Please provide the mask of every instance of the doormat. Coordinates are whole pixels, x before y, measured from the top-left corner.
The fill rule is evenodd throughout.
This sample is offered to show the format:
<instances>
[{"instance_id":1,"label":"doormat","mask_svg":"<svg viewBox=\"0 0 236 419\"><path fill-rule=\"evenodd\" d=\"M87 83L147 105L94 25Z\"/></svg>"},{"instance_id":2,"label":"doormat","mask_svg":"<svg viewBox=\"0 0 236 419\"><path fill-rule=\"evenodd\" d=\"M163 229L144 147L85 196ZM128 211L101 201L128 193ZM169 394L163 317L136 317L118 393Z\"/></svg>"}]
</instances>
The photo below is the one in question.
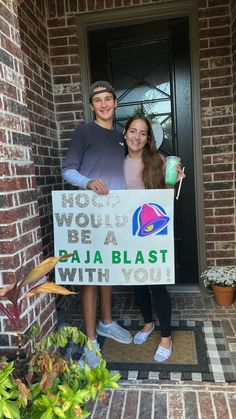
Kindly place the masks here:
<instances>
[{"instance_id":1,"label":"doormat","mask_svg":"<svg viewBox=\"0 0 236 419\"><path fill-rule=\"evenodd\" d=\"M159 327L156 327L154 332L150 336L144 345L136 345L132 344L128 345L121 344L110 339L99 338L100 339L102 353L107 362L107 369L120 372L122 379L148 379L171 380L188 380L218 382L236 382L236 368L233 364L226 340L223 327L220 321L175 321L172 327L173 351L172 357L164 363L157 363L153 359L160 337ZM132 321L129 326L125 325L120 321L120 324L131 331L133 336L140 327L138 321Z\"/></svg>"},{"instance_id":2,"label":"doormat","mask_svg":"<svg viewBox=\"0 0 236 419\"><path fill-rule=\"evenodd\" d=\"M129 380L141 379L139 380L185 380L219 382L236 382L236 368L233 364L226 340L223 327L220 321L176 321L172 323L172 330L173 352L171 358L163 363L157 363L153 358L160 339L160 334L158 326L143 345L136 345L132 343L128 345L119 343L107 338L98 337L102 354L107 363L107 367L111 372L119 371L122 379ZM127 321L118 323L127 329L134 335L140 328L139 321L131 321L127 326ZM67 350L67 356L71 356L75 359L80 357L80 356L73 346Z\"/></svg>"}]
</instances>

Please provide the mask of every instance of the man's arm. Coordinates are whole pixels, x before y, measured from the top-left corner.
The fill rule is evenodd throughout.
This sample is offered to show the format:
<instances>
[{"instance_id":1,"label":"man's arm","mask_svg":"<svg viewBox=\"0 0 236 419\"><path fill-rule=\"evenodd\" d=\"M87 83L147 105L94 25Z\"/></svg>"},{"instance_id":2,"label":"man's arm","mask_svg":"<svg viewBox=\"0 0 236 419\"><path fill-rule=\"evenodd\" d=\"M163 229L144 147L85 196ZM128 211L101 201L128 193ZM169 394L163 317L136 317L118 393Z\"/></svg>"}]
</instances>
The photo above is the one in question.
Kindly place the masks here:
<instances>
[{"instance_id":1,"label":"man's arm","mask_svg":"<svg viewBox=\"0 0 236 419\"><path fill-rule=\"evenodd\" d=\"M100 195L107 195L109 192L107 186L102 178L96 179L92 179L84 175L80 172L80 168L86 146L86 138L82 125L74 133L72 137L70 145L65 159L62 166L62 175L65 181L74 186L81 189L88 189L93 191Z\"/></svg>"},{"instance_id":2,"label":"man's arm","mask_svg":"<svg viewBox=\"0 0 236 419\"><path fill-rule=\"evenodd\" d=\"M85 176L84 176L79 172L75 169L65 169L62 173L64 180L65 180L70 184L81 189L87 189L92 190L98 194L101 195L106 195L110 192L106 185L102 178L96 179L97 180L92 180Z\"/></svg>"},{"instance_id":3,"label":"man's arm","mask_svg":"<svg viewBox=\"0 0 236 419\"><path fill-rule=\"evenodd\" d=\"M91 179L84 175L80 173L80 169L81 163L86 147L86 133L83 125L75 130L72 136L69 147L66 157L63 162L62 167L62 175L63 179L71 185L78 188L83 189L87 189L88 184Z\"/></svg>"},{"instance_id":4,"label":"man's arm","mask_svg":"<svg viewBox=\"0 0 236 419\"><path fill-rule=\"evenodd\" d=\"M76 169L62 169L62 175L65 181L74 186L83 189L87 189L88 183L92 181L91 179L83 175Z\"/></svg>"}]
</instances>

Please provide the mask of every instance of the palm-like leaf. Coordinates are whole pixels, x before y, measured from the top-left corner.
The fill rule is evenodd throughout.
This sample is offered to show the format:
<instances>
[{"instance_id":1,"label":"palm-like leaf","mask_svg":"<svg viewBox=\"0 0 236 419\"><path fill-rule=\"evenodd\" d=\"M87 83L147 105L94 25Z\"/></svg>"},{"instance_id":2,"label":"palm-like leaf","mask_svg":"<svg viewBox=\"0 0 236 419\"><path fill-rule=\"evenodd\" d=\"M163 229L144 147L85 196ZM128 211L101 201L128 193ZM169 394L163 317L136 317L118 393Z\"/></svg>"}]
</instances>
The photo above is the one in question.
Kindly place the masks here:
<instances>
[{"instance_id":1,"label":"palm-like leaf","mask_svg":"<svg viewBox=\"0 0 236 419\"><path fill-rule=\"evenodd\" d=\"M20 328L20 323L22 304L23 298L31 297L36 294L43 293L49 293L65 295L75 294L75 292L70 291L63 287L52 282L45 282L45 283L33 286L31 289L22 296L20 296L20 292L22 287L33 283L44 277L48 273L52 270L59 261L66 258L67 259L73 255L73 254L68 254L57 257L50 257L45 260L38 265L21 281L16 282L12 285L0 289L0 297L10 301L11 304L6 307L0 302L0 309L8 318L10 322L14 329L18 331Z\"/></svg>"},{"instance_id":2,"label":"palm-like leaf","mask_svg":"<svg viewBox=\"0 0 236 419\"><path fill-rule=\"evenodd\" d=\"M31 288L23 297L24 298L30 297L36 294L45 293L49 293L65 295L76 294L75 292L70 291L64 287L56 284L52 282L46 282L44 283Z\"/></svg>"},{"instance_id":3,"label":"palm-like leaf","mask_svg":"<svg viewBox=\"0 0 236 419\"><path fill-rule=\"evenodd\" d=\"M24 279L21 284L21 286L28 285L40 279L50 272L60 260L71 257L73 253L69 254L63 255L59 257L50 257L45 260L38 265L29 272Z\"/></svg>"}]
</instances>

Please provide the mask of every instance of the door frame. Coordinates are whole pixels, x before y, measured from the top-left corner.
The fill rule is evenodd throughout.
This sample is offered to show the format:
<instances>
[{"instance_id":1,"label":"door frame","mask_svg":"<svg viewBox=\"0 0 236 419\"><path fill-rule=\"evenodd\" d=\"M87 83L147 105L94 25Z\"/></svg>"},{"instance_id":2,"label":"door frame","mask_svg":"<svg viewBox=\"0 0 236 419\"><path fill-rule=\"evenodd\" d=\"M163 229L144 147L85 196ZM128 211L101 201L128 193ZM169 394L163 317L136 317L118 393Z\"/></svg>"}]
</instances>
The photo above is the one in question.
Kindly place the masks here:
<instances>
[{"instance_id":1,"label":"door frame","mask_svg":"<svg viewBox=\"0 0 236 419\"><path fill-rule=\"evenodd\" d=\"M189 22L189 34L190 50L192 94L193 153L194 165L194 179L196 202L196 220L197 238L198 260L198 268L200 273L205 269L206 263L205 229L204 220L204 196L203 185L202 162L202 150L200 138L201 138L200 97L199 52L198 29L198 22L197 18L198 14L197 3L195 0L186 0L180 1L176 0L170 3L162 3L113 9L109 10L84 13L77 16L79 46L81 66L81 78L83 81L81 88L83 99L85 122L91 121L92 117L89 105L89 98L88 93L91 82L88 39L87 33L91 30L95 30L118 26L124 26L138 24L156 20L164 20L181 17L187 17ZM203 282L199 279L199 286L203 290Z\"/></svg>"}]
</instances>

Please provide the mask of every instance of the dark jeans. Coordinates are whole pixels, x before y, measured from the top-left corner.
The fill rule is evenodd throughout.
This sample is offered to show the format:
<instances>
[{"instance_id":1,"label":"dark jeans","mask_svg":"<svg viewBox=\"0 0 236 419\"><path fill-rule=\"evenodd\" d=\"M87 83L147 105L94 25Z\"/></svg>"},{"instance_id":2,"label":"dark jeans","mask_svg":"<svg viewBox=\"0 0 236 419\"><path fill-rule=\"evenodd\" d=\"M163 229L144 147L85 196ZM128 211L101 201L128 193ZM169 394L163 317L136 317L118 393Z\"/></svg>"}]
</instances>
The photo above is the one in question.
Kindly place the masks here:
<instances>
[{"instance_id":1,"label":"dark jeans","mask_svg":"<svg viewBox=\"0 0 236 419\"><path fill-rule=\"evenodd\" d=\"M162 337L169 337L171 334L171 301L167 290L165 285L153 285L149 286L134 286L134 289L137 302L142 314L145 323L149 323L153 321L152 314L152 300L154 304L158 319L159 319L161 334ZM151 301L151 293L152 295L152 299Z\"/></svg>"}]
</instances>

